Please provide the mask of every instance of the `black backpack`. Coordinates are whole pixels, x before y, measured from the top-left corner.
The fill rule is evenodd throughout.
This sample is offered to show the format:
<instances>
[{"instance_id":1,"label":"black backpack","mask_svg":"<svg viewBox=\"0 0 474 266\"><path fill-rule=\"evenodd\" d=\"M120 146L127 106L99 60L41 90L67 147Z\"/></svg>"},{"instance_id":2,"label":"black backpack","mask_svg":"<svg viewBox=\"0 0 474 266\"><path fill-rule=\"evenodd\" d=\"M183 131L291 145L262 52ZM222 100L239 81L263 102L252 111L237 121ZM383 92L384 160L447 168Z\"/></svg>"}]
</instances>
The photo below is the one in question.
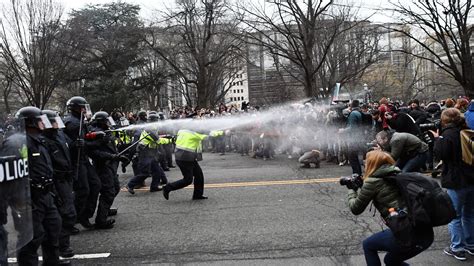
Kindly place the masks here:
<instances>
[{"instance_id":1,"label":"black backpack","mask_svg":"<svg viewBox=\"0 0 474 266\"><path fill-rule=\"evenodd\" d=\"M390 228L398 244L404 247L411 247L414 242L414 238L418 228L442 226L447 224L457 216L451 200L449 196L434 179L425 176L419 173L412 172L410 173L401 173L395 176L386 176L385 179L396 184L399 189L407 207L407 211L400 210L398 215L386 217L385 220L386 225Z\"/></svg>"},{"instance_id":2,"label":"black backpack","mask_svg":"<svg viewBox=\"0 0 474 266\"><path fill-rule=\"evenodd\" d=\"M410 173L400 173L395 176L388 176L383 178L392 180L398 187L406 204L407 210L407 214L411 224L415 227L418 226L430 226L434 227L448 224L453 219L456 217L456 213L449 195L440 186L438 182L419 173L412 172Z\"/></svg>"}]
</instances>

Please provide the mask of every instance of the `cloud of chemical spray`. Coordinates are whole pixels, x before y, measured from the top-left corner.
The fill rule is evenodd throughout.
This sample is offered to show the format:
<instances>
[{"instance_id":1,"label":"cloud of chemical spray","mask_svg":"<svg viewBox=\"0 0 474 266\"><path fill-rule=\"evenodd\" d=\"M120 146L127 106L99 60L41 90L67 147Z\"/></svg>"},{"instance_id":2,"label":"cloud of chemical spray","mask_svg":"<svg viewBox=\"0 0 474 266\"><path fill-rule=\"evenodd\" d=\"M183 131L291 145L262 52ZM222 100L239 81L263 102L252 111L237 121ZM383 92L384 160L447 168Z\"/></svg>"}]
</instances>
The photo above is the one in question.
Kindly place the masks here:
<instances>
[{"instance_id":1,"label":"cloud of chemical spray","mask_svg":"<svg viewBox=\"0 0 474 266\"><path fill-rule=\"evenodd\" d=\"M237 136L244 133L254 139L261 139L265 138L276 150L289 153L314 149L324 149L329 148L335 143L342 141L346 142L354 139L354 135L349 132L344 134L337 133L339 128L345 127L345 123L342 117L342 110L345 106L335 106L316 104L311 104L292 103L275 107L266 110L257 112L241 113L211 118L203 118L168 120L138 125L131 125L120 130L133 130L140 129L157 130L161 132L174 133L181 129L186 129L204 133L208 133L214 130L224 130L226 135L233 134Z\"/></svg>"}]
</instances>

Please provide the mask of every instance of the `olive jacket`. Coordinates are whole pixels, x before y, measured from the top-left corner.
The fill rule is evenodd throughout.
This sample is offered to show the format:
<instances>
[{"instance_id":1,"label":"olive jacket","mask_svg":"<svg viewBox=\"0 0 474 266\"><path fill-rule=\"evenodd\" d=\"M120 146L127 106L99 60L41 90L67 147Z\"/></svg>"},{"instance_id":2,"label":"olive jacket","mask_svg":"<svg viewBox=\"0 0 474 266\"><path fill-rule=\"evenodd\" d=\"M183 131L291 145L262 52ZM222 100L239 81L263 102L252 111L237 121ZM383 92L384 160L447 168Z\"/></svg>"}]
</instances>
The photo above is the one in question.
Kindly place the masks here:
<instances>
[{"instance_id":1,"label":"olive jacket","mask_svg":"<svg viewBox=\"0 0 474 266\"><path fill-rule=\"evenodd\" d=\"M396 185L382 177L387 176L394 175L400 172L400 169L392 165L383 165L376 170L373 174L365 179L361 188L357 191L350 189L348 195L348 206L353 214L358 215L362 213L370 203L372 200L375 207L379 212L384 219L389 215L388 208L401 208L405 207L403 199Z\"/></svg>"}]
</instances>

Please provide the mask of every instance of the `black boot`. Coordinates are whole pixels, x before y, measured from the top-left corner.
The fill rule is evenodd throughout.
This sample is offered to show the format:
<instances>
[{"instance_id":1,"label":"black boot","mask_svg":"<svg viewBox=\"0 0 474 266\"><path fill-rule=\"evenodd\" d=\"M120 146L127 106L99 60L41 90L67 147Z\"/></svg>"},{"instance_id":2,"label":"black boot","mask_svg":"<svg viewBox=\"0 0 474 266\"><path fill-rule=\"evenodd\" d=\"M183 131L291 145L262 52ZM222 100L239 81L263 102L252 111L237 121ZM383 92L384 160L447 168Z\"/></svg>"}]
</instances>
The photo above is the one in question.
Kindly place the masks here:
<instances>
[{"instance_id":1,"label":"black boot","mask_svg":"<svg viewBox=\"0 0 474 266\"><path fill-rule=\"evenodd\" d=\"M115 208L111 208L110 210L109 208L108 215L109 216L116 216L118 212L119 211Z\"/></svg>"},{"instance_id":2,"label":"black boot","mask_svg":"<svg viewBox=\"0 0 474 266\"><path fill-rule=\"evenodd\" d=\"M84 228L89 229L93 228L94 226L94 225L90 223L89 219L81 219L83 220L79 220L79 222Z\"/></svg>"},{"instance_id":3,"label":"black boot","mask_svg":"<svg viewBox=\"0 0 474 266\"><path fill-rule=\"evenodd\" d=\"M166 200L169 200L169 195L170 191L168 187L169 186L164 186L163 189L163 195Z\"/></svg>"},{"instance_id":4,"label":"black boot","mask_svg":"<svg viewBox=\"0 0 474 266\"><path fill-rule=\"evenodd\" d=\"M103 223L96 223L95 226L96 229L110 229L114 227L115 220L114 219L110 219Z\"/></svg>"}]
</instances>

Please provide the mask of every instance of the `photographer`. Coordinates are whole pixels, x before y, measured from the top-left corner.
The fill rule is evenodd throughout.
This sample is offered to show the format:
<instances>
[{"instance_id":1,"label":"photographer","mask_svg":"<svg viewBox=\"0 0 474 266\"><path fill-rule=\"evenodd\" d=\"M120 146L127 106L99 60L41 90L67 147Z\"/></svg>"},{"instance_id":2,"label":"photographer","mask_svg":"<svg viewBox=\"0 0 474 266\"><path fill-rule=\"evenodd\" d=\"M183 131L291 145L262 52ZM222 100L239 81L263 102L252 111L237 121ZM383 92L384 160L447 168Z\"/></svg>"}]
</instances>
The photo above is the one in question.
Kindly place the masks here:
<instances>
[{"instance_id":1,"label":"photographer","mask_svg":"<svg viewBox=\"0 0 474 266\"><path fill-rule=\"evenodd\" d=\"M443 161L441 180L442 187L446 188L458 216L449 223L448 227L451 237L451 242L450 246L445 248L444 253L454 257L459 260L466 260L466 252L474 256L474 171L473 166L466 165L462 160L462 154L460 134L464 121L459 110L455 108L448 108L442 112L441 117L442 133L440 137L437 131L432 131L435 138L434 153L437 157Z\"/></svg>"},{"instance_id":2,"label":"photographer","mask_svg":"<svg viewBox=\"0 0 474 266\"><path fill-rule=\"evenodd\" d=\"M404 172L416 172L426 165L428 145L414 135L407 133L400 133L392 131L382 131L376 134L376 141L379 146L375 149L381 149L390 153L391 157L397 162L396 165Z\"/></svg>"},{"instance_id":3,"label":"photographer","mask_svg":"<svg viewBox=\"0 0 474 266\"><path fill-rule=\"evenodd\" d=\"M347 185L349 189L348 198L348 206L353 214L358 215L362 213L371 202L379 212L382 218L385 219L390 215L389 208L402 209L406 206L396 185L386 180L382 177L395 175L400 172L400 169L394 166L395 161L389 154L379 150L368 152L365 169L365 174L362 178L362 184L360 185L360 181L350 182ZM415 228L414 240L411 246L400 246L397 242L391 230L387 229L373 235L363 241L363 245L364 253L367 265L381 265L380 259L378 255L378 251L387 251L383 262L387 265L402 265L404 261L413 257L425 250L433 243L433 231L431 227L424 227L422 228ZM356 190L359 186L361 190Z\"/></svg>"}]
</instances>

